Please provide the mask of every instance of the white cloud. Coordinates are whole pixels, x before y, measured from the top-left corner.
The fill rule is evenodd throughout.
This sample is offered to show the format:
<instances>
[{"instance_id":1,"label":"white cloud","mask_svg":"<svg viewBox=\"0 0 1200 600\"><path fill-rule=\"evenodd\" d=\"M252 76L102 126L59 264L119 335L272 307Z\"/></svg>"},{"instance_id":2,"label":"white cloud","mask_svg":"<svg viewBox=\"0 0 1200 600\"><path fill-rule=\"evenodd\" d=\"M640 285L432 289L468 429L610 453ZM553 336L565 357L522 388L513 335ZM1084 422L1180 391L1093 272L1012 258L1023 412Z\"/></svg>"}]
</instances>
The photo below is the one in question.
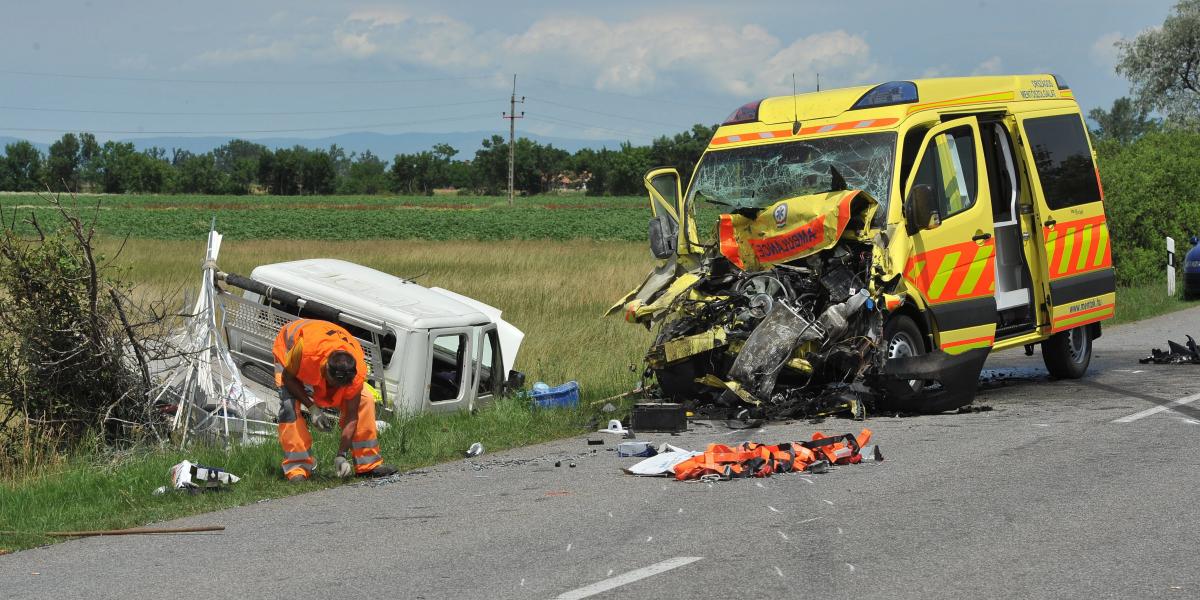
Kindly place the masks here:
<instances>
[{"instance_id":1,"label":"white cloud","mask_svg":"<svg viewBox=\"0 0 1200 600\"><path fill-rule=\"evenodd\" d=\"M1117 49L1115 43L1123 39L1120 31L1115 31L1103 34L1094 41L1089 52L1092 61L1098 66L1108 69L1112 69L1117 64Z\"/></svg>"},{"instance_id":2,"label":"white cloud","mask_svg":"<svg viewBox=\"0 0 1200 600\"><path fill-rule=\"evenodd\" d=\"M999 73L1002 69L1002 59L998 56L994 56L980 63L972 70L971 75L993 75Z\"/></svg>"},{"instance_id":3,"label":"white cloud","mask_svg":"<svg viewBox=\"0 0 1200 600\"><path fill-rule=\"evenodd\" d=\"M303 53L317 60L376 60L462 74L476 74L501 67L506 72L537 74L597 90L641 94L699 87L738 96L790 93L792 73L806 90L820 72L823 84L831 87L865 82L876 72L869 45L862 36L842 30L814 32L802 37L782 40L758 25L740 25L716 16L676 16L670 19L649 16L613 22L593 17L547 17L534 22L521 32L507 33L492 29L480 30L463 21L443 16L417 16L396 8L357 9L321 36L297 36L268 43L261 39L246 40L244 48L209 50L194 61L206 64L290 60Z\"/></svg>"}]
</instances>

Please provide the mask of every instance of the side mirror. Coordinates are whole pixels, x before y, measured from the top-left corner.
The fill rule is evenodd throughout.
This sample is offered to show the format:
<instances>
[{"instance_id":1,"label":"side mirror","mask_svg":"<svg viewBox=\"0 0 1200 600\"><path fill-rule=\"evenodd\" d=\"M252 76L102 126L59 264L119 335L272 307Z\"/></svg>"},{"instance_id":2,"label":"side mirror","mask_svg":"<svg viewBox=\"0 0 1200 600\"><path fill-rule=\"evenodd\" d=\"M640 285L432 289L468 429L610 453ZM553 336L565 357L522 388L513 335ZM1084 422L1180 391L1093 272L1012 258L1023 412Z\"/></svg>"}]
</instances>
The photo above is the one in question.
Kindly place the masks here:
<instances>
[{"instance_id":1,"label":"side mirror","mask_svg":"<svg viewBox=\"0 0 1200 600\"><path fill-rule=\"evenodd\" d=\"M524 389L526 381L526 377L524 373L516 370L510 370L506 381L504 385L505 393L511 393Z\"/></svg>"},{"instance_id":2,"label":"side mirror","mask_svg":"<svg viewBox=\"0 0 1200 600\"><path fill-rule=\"evenodd\" d=\"M664 216L653 217L649 222L649 242L653 256L658 259L665 259L675 255L677 248L678 232L673 222Z\"/></svg>"},{"instance_id":3,"label":"side mirror","mask_svg":"<svg viewBox=\"0 0 1200 600\"><path fill-rule=\"evenodd\" d=\"M910 189L905 201L905 213L907 225L910 234L921 230L937 228L941 223L940 215L935 205L936 202L932 187L927 184L917 184Z\"/></svg>"}]
</instances>

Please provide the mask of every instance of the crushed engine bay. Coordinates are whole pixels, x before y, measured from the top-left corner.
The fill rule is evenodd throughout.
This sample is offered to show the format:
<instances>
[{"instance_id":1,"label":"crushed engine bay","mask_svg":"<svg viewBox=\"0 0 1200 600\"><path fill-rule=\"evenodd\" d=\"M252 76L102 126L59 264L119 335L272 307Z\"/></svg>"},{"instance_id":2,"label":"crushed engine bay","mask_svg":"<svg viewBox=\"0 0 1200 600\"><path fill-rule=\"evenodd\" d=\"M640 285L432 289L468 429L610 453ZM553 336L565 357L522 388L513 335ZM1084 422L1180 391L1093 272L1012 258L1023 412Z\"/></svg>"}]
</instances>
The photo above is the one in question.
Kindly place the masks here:
<instances>
[{"instance_id":1,"label":"crushed engine bay","mask_svg":"<svg viewBox=\"0 0 1200 600\"><path fill-rule=\"evenodd\" d=\"M977 360L975 355L955 357L905 346L922 344L918 338L899 343L885 332L885 316L904 303L903 294L892 295L895 285L882 280L880 262L887 259L885 235L871 224L879 204L864 191L846 190L790 198L758 211L741 209L720 217L718 242L687 260L673 256L613 310L624 309L628 321L645 324L656 336L646 356L646 376L654 375L662 398L684 404L702 415L746 411L750 416L772 418L812 417L847 411L858 418L890 398L941 391L940 377L906 379L910 372L930 375L929 361L939 361L937 371ZM956 384L955 394L974 394L973 378ZM883 364L893 358L890 374ZM907 358L920 359L917 364L905 364Z\"/></svg>"}]
</instances>

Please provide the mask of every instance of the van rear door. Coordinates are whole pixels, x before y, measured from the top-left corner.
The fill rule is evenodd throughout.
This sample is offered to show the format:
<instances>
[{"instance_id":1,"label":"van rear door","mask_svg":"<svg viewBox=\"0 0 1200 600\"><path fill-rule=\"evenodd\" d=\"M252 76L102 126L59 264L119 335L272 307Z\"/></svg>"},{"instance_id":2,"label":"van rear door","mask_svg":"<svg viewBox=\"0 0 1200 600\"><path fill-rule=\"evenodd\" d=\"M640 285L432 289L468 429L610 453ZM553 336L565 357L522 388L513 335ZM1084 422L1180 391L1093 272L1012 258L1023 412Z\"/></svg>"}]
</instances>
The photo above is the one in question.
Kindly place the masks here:
<instances>
[{"instance_id":1,"label":"van rear door","mask_svg":"<svg viewBox=\"0 0 1200 600\"><path fill-rule=\"evenodd\" d=\"M1042 315L1042 334L1048 334L1113 317L1115 307L1115 277L1112 266L1108 229L1102 203L1103 196L1098 173L1081 115L1074 109L1055 109L1019 114L1020 139L1035 200L1035 209L1041 224L1036 229L1043 252L1036 266L1046 296L1048 313Z\"/></svg>"}]
</instances>

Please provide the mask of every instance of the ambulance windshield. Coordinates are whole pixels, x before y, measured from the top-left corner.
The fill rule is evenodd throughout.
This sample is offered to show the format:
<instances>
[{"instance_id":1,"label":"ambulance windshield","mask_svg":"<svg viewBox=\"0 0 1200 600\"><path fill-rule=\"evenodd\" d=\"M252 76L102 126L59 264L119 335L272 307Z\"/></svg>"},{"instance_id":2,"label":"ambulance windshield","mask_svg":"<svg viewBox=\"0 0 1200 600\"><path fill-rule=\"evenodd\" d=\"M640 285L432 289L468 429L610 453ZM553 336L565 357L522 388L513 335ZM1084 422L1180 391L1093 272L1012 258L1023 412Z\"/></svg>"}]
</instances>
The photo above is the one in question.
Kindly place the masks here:
<instances>
[{"instance_id":1,"label":"ambulance windshield","mask_svg":"<svg viewBox=\"0 0 1200 600\"><path fill-rule=\"evenodd\" d=\"M694 177L688 201L699 199L737 209L762 209L786 198L845 189L865 190L885 208L888 202L896 140L894 131L807 140L739 148L711 152L705 155Z\"/></svg>"}]
</instances>

